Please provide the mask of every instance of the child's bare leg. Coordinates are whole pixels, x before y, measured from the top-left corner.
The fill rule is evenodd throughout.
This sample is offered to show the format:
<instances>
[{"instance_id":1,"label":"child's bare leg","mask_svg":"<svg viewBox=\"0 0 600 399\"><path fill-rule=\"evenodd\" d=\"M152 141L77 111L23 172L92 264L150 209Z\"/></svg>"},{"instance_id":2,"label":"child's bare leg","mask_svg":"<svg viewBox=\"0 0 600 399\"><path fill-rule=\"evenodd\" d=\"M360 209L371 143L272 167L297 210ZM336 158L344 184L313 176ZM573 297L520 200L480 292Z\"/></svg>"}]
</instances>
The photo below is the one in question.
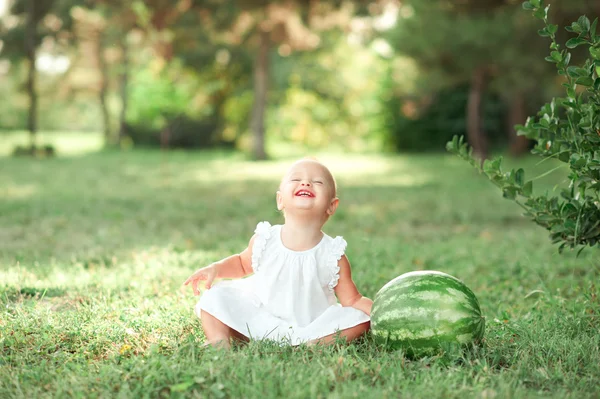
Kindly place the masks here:
<instances>
[{"instance_id":1,"label":"child's bare leg","mask_svg":"<svg viewBox=\"0 0 600 399\"><path fill-rule=\"evenodd\" d=\"M308 345L323 344L330 344L335 342L338 335L345 339L348 343L358 338L364 334L369 330L370 326L370 322L365 322L350 328L342 330L337 333L331 334L327 336L312 340L307 343Z\"/></svg>"},{"instance_id":2,"label":"child's bare leg","mask_svg":"<svg viewBox=\"0 0 600 399\"><path fill-rule=\"evenodd\" d=\"M248 343L250 339L237 331L233 329L231 329L232 338L237 341L239 341L244 343Z\"/></svg>"},{"instance_id":3,"label":"child's bare leg","mask_svg":"<svg viewBox=\"0 0 600 399\"><path fill-rule=\"evenodd\" d=\"M232 336L232 329L210 314L201 309L201 314L200 316L203 330L208 343L216 347L221 347L227 349L231 347L230 340Z\"/></svg>"}]
</instances>

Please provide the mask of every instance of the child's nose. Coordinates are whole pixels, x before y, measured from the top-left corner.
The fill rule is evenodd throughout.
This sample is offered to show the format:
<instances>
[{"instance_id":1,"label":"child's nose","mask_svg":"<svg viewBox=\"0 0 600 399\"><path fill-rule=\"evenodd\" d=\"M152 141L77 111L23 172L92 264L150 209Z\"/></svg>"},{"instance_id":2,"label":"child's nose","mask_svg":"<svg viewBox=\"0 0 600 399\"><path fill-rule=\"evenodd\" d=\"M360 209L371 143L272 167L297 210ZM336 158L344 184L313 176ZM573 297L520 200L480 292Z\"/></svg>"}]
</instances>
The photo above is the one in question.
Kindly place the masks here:
<instances>
[{"instance_id":1,"label":"child's nose","mask_svg":"<svg viewBox=\"0 0 600 399\"><path fill-rule=\"evenodd\" d=\"M304 186L310 186L310 182L308 181L304 181L300 183Z\"/></svg>"}]
</instances>

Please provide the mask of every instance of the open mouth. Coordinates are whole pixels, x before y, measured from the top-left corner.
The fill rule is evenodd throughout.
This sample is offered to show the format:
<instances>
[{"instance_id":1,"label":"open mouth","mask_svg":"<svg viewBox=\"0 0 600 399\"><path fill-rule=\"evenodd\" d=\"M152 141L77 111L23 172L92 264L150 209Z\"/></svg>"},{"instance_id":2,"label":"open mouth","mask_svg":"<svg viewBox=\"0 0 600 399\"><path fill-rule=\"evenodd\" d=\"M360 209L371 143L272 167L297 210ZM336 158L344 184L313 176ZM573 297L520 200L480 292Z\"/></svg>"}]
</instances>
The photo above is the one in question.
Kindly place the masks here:
<instances>
[{"instance_id":1,"label":"open mouth","mask_svg":"<svg viewBox=\"0 0 600 399\"><path fill-rule=\"evenodd\" d=\"M315 195L313 193L308 190L303 189L298 191L295 194L295 196L306 197L315 197Z\"/></svg>"}]
</instances>

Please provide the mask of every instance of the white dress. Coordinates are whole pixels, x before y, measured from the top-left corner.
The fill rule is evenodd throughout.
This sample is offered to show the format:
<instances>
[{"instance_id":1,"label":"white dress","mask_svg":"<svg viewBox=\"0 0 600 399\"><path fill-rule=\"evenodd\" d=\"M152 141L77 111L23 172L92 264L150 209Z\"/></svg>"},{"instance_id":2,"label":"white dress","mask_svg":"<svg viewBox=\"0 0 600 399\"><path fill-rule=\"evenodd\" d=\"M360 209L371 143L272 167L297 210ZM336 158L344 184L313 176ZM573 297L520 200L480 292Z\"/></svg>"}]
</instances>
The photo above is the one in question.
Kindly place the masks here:
<instances>
[{"instance_id":1,"label":"white dress","mask_svg":"<svg viewBox=\"0 0 600 399\"><path fill-rule=\"evenodd\" d=\"M347 242L341 237L333 238L325 234L320 242L314 247L305 251L294 251L285 247L281 240L281 225L272 226L267 222L259 222L255 231L256 235L252 250L252 267L254 272L250 277L219 282L203 293L195 309L196 316L200 317L200 310L204 310L235 330L247 337L258 340L268 339L295 345L314 339L323 337L371 320L369 316L360 310L350 307L342 307L337 301L334 290L339 278L338 261L344 253Z\"/></svg>"}]
</instances>

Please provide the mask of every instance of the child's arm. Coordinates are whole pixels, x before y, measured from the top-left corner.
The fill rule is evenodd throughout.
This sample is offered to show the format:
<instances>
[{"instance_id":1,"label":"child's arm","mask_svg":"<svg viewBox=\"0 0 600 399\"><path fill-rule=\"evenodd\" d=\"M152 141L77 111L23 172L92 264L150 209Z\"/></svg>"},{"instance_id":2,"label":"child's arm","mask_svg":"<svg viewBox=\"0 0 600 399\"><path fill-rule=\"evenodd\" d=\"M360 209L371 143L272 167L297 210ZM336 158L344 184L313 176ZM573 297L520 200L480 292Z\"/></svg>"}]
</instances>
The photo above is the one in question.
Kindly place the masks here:
<instances>
[{"instance_id":1,"label":"child's arm","mask_svg":"<svg viewBox=\"0 0 600 399\"><path fill-rule=\"evenodd\" d=\"M340 267L339 274L339 279L334 291L342 306L350 306L362 311L370 316L373 303L371 299L362 296L357 289L352 279L350 264L346 256L344 254L339 261L338 266Z\"/></svg>"},{"instance_id":2,"label":"child's arm","mask_svg":"<svg viewBox=\"0 0 600 399\"><path fill-rule=\"evenodd\" d=\"M240 278L252 273L252 249L255 237L254 235L250 240L248 247L239 254L232 255L210 265L197 270L184 283L184 285L192 284L194 295L199 295L198 285L201 280L206 280L205 288L210 289L215 278Z\"/></svg>"}]
</instances>

